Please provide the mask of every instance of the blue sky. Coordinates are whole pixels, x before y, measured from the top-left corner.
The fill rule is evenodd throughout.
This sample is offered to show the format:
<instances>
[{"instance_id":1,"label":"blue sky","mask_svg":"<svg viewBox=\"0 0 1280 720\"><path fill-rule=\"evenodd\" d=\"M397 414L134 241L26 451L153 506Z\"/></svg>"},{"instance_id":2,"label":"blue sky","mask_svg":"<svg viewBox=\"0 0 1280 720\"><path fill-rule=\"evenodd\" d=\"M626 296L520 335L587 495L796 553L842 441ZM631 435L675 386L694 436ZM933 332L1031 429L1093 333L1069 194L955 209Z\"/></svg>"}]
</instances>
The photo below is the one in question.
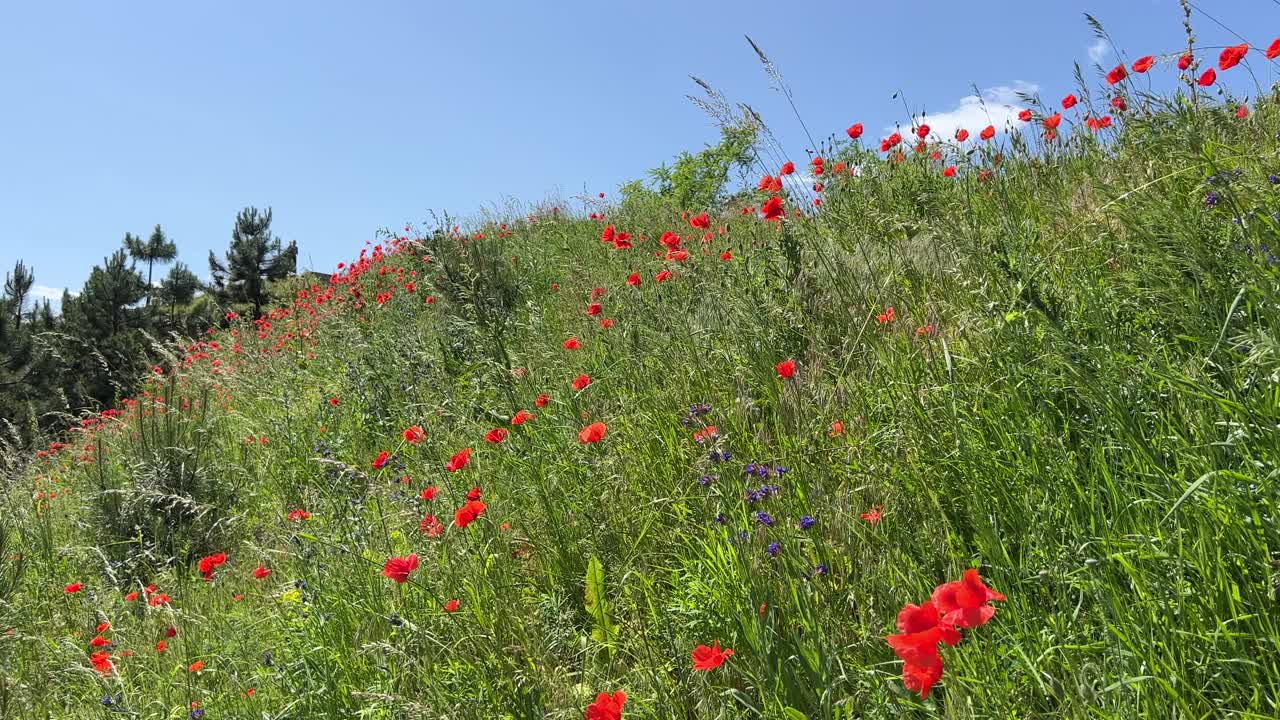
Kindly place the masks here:
<instances>
[{"instance_id":1,"label":"blue sky","mask_svg":"<svg viewBox=\"0 0 1280 720\"><path fill-rule=\"evenodd\" d=\"M821 137L861 120L870 139L909 116L893 93L901 88L914 111L955 112L976 85L996 100L1021 83L1053 100L1072 90L1072 63L1114 65L1115 53L1096 46L1082 13L1098 16L1127 57L1175 51L1184 43L1177 0L917 2L592 2L429 3L425 2L43 2L14 0L0 15L0 268L7 271L19 257L34 267L43 293L79 288L92 266L117 246L126 231L145 235L158 222L179 245L180 258L206 277L208 250L225 248L236 211L247 205L274 207L276 235L300 243L302 267L326 270L351 257L378 229L427 220L432 209L470 216L485 207L614 190L683 149L698 149L717 136L711 121L686 99L692 73L762 113L794 159L803 159L807 142L780 95L774 92L742 35L750 34L781 68L808 127ZM1280 31L1280 0L1197 0L1196 4L1255 45L1267 45ZM1201 43L1220 45L1239 41L1202 15L1196 19ZM1256 55L1250 61L1265 87L1277 78Z\"/></svg>"}]
</instances>

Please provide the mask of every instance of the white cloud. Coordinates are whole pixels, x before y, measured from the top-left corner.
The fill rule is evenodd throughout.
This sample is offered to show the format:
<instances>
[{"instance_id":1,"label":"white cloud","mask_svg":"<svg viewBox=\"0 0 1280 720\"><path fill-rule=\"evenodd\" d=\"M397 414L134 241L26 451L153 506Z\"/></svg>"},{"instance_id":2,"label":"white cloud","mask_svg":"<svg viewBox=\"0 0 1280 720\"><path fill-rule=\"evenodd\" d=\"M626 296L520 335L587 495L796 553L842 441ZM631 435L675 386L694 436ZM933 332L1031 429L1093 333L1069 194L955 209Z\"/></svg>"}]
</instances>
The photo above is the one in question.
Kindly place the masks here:
<instances>
[{"instance_id":1,"label":"white cloud","mask_svg":"<svg viewBox=\"0 0 1280 720\"><path fill-rule=\"evenodd\" d=\"M1095 63L1101 63L1109 53L1109 47L1106 41L1102 38L1097 38L1087 49L1088 55L1091 61Z\"/></svg>"},{"instance_id":2,"label":"white cloud","mask_svg":"<svg viewBox=\"0 0 1280 720\"><path fill-rule=\"evenodd\" d=\"M1027 95L1033 94L1039 90L1038 84L1016 80L1012 86L1004 85L982 89L979 94L962 97L952 110L936 113L925 113L913 117L913 124L927 123L933 136L945 140L951 140L958 129L965 128L970 132L972 140L976 140L979 132L988 125L994 126L998 134L1006 132L1008 126L1014 123L1023 106L1020 94Z\"/></svg>"},{"instance_id":3,"label":"white cloud","mask_svg":"<svg viewBox=\"0 0 1280 720\"><path fill-rule=\"evenodd\" d=\"M31 288L30 293L32 297L40 299L48 299L55 302L59 302L63 295L63 289L40 285L36 285ZM79 293L72 292L71 295L75 297Z\"/></svg>"}]
</instances>

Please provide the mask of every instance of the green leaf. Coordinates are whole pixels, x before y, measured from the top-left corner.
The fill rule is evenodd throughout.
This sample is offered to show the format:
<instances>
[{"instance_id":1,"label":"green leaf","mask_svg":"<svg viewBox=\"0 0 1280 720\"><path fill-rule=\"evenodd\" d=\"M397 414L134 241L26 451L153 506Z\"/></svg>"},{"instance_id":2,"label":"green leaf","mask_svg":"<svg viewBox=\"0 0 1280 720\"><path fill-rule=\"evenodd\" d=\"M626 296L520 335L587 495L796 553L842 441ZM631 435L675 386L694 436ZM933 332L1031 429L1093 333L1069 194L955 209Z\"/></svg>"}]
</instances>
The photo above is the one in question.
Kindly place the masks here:
<instances>
[{"instance_id":1,"label":"green leaf","mask_svg":"<svg viewBox=\"0 0 1280 720\"><path fill-rule=\"evenodd\" d=\"M605 595L604 582L604 569L597 556L592 556L589 562L586 577L586 585L584 595L584 606L595 622L595 626L592 631L592 638L601 643L611 643L616 636L617 630L608 617L608 602Z\"/></svg>"}]
</instances>

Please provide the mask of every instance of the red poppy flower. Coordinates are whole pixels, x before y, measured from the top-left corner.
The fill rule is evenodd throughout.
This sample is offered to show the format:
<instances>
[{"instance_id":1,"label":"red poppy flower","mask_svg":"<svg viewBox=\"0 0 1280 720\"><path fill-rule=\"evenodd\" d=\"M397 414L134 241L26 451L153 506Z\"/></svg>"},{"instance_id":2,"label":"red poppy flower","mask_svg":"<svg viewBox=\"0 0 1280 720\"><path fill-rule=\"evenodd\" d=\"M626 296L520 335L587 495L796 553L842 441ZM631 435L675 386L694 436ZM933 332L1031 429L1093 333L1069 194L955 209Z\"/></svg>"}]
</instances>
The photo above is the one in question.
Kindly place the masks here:
<instances>
[{"instance_id":1,"label":"red poppy flower","mask_svg":"<svg viewBox=\"0 0 1280 720\"><path fill-rule=\"evenodd\" d=\"M763 191L769 191L774 179L771 175L765 174L758 183L757 189Z\"/></svg>"},{"instance_id":2,"label":"red poppy flower","mask_svg":"<svg viewBox=\"0 0 1280 720\"><path fill-rule=\"evenodd\" d=\"M699 229L705 229L709 227L709 217L707 213L703 213L699 215L689 218L689 223L691 227Z\"/></svg>"},{"instance_id":3,"label":"red poppy flower","mask_svg":"<svg viewBox=\"0 0 1280 720\"><path fill-rule=\"evenodd\" d=\"M602 329L608 329L613 327L615 323L613 319L605 318L599 321L599 327Z\"/></svg>"},{"instance_id":4,"label":"red poppy flower","mask_svg":"<svg viewBox=\"0 0 1280 720\"><path fill-rule=\"evenodd\" d=\"M427 514L419 521L420 530L424 533L433 538L438 537L444 533L444 526L440 523L434 514Z\"/></svg>"},{"instance_id":5,"label":"red poppy flower","mask_svg":"<svg viewBox=\"0 0 1280 720\"><path fill-rule=\"evenodd\" d=\"M163 605L167 605L171 602L171 598L165 593L156 593L151 595L148 601L149 605L153 607L157 607Z\"/></svg>"},{"instance_id":6,"label":"red poppy flower","mask_svg":"<svg viewBox=\"0 0 1280 720\"><path fill-rule=\"evenodd\" d=\"M579 340L575 337L570 337L563 342L564 349L570 350L574 350L579 349L581 345Z\"/></svg>"},{"instance_id":7,"label":"red poppy flower","mask_svg":"<svg viewBox=\"0 0 1280 720\"><path fill-rule=\"evenodd\" d=\"M735 653L732 649L721 649L717 640L712 646L700 645L694 648L691 654L694 670L707 672L718 667L724 663L726 659Z\"/></svg>"},{"instance_id":8,"label":"red poppy flower","mask_svg":"<svg viewBox=\"0 0 1280 720\"><path fill-rule=\"evenodd\" d=\"M96 632L100 634L110 629L110 622L101 622L96 627Z\"/></svg>"},{"instance_id":9,"label":"red poppy flower","mask_svg":"<svg viewBox=\"0 0 1280 720\"><path fill-rule=\"evenodd\" d=\"M111 674L115 669L111 659L110 653L105 651L98 651L90 654L90 660L94 670L101 674L106 675Z\"/></svg>"},{"instance_id":10,"label":"red poppy flower","mask_svg":"<svg viewBox=\"0 0 1280 720\"><path fill-rule=\"evenodd\" d=\"M588 425L581 430L579 434L579 440L581 444L590 444L599 442L606 436L607 426L604 422L595 422Z\"/></svg>"},{"instance_id":11,"label":"red poppy flower","mask_svg":"<svg viewBox=\"0 0 1280 720\"><path fill-rule=\"evenodd\" d=\"M860 515L860 518L869 523L874 525L880 521L882 517L883 506L880 505L876 505Z\"/></svg>"},{"instance_id":12,"label":"red poppy flower","mask_svg":"<svg viewBox=\"0 0 1280 720\"><path fill-rule=\"evenodd\" d=\"M672 275L670 271L664 269L655 275L654 280L657 282L664 282L668 280Z\"/></svg>"},{"instance_id":13,"label":"red poppy flower","mask_svg":"<svg viewBox=\"0 0 1280 720\"><path fill-rule=\"evenodd\" d=\"M989 125L980 132L980 138L985 141L991 140L994 136L996 131L993 125Z\"/></svg>"},{"instance_id":14,"label":"red poppy flower","mask_svg":"<svg viewBox=\"0 0 1280 720\"><path fill-rule=\"evenodd\" d=\"M932 594L932 600L941 614L944 622L967 628L978 627L989 621L995 615L995 608L987 603L991 601L1005 601L1005 596L985 586L976 570L968 569L960 581L946 583L937 587Z\"/></svg>"},{"instance_id":15,"label":"red poppy flower","mask_svg":"<svg viewBox=\"0 0 1280 720\"><path fill-rule=\"evenodd\" d=\"M1060 113L1055 113L1043 119L1043 125L1046 129L1053 130L1059 127L1062 118Z\"/></svg>"},{"instance_id":16,"label":"red poppy flower","mask_svg":"<svg viewBox=\"0 0 1280 720\"><path fill-rule=\"evenodd\" d=\"M472 449L468 446L452 456L445 466L448 472L456 472L466 466L469 462L470 456Z\"/></svg>"},{"instance_id":17,"label":"red poppy flower","mask_svg":"<svg viewBox=\"0 0 1280 720\"><path fill-rule=\"evenodd\" d=\"M934 603L927 602L920 606L909 604L905 605L898 615L897 622L898 634L885 636L885 640L900 658L906 662L921 664L927 662L929 655L936 656L938 652L937 643L942 642L954 647L961 639L961 634L952 624L943 621Z\"/></svg>"},{"instance_id":18,"label":"red poppy flower","mask_svg":"<svg viewBox=\"0 0 1280 720\"><path fill-rule=\"evenodd\" d=\"M955 139L960 142L963 142L967 140L969 136L969 131L963 128L961 128L956 131L955 135Z\"/></svg>"},{"instance_id":19,"label":"red poppy flower","mask_svg":"<svg viewBox=\"0 0 1280 720\"><path fill-rule=\"evenodd\" d=\"M779 362L775 367L776 371L779 377L785 379L791 378L794 374L796 366L796 362L791 359L790 359Z\"/></svg>"},{"instance_id":20,"label":"red poppy flower","mask_svg":"<svg viewBox=\"0 0 1280 720\"><path fill-rule=\"evenodd\" d=\"M226 553L221 553L212 554L200 559L198 563L198 569L203 575L206 581L212 580L215 567L223 565L227 559Z\"/></svg>"},{"instance_id":21,"label":"red poppy flower","mask_svg":"<svg viewBox=\"0 0 1280 720\"><path fill-rule=\"evenodd\" d=\"M469 501L473 501L480 500L483 494L481 488L477 487L473 487L467 492L466 499Z\"/></svg>"},{"instance_id":22,"label":"red poppy flower","mask_svg":"<svg viewBox=\"0 0 1280 720\"><path fill-rule=\"evenodd\" d=\"M507 437L508 431L504 428L493 428L485 436L486 441L492 444L496 444L502 442Z\"/></svg>"},{"instance_id":23,"label":"red poppy flower","mask_svg":"<svg viewBox=\"0 0 1280 720\"><path fill-rule=\"evenodd\" d=\"M387 464L389 457L389 452L384 450L380 452L372 462L371 460L371 467L374 469L381 469Z\"/></svg>"},{"instance_id":24,"label":"red poppy flower","mask_svg":"<svg viewBox=\"0 0 1280 720\"><path fill-rule=\"evenodd\" d=\"M639 273L631 273L627 279L627 284L631 286L638 286L642 284L642 280Z\"/></svg>"},{"instance_id":25,"label":"red poppy flower","mask_svg":"<svg viewBox=\"0 0 1280 720\"><path fill-rule=\"evenodd\" d=\"M929 135L930 131L930 126L926 124L922 124L916 128L916 134L919 138L924 139Z\"/></svg>"},{"instance_id":26,"label":"red poppy flower","mask_svg":"<svg viewBox=\"0 0 1280 720\"><path fill-rule=\"evenodd\" d=\"M124 596L124 600L127 602L132 602L138 600L138 593L135 591L129 593Z\"/></svg>"},{"instance_id":27,"label":"red poppy flower","mask_svg":"<svg viewBox=\"0 0 1280 720\"><path fill-rule=\"evenodd\" d=\"M535 416L522 409L521 408L511 419L511 425L518 426L523 424L528 421L535 419Z\"/></svg>"},{"instance_id":28,"label":"red poppy flower","mask_svg":"<svg viewBox=\"0 0 1280 720\"><path fill-rule=\"evenodd\" d=\"M1123 96L1117 95L1111 99L1110 103L1112 107L1121 112L1127 110L1127 102Z\"/></svg>"},{"instance_id":29,"label":"red poppy flower","mask_svg":"<svg viewBox=\"0 0 1280 720\"><path fill-rule=\"evenodd\" d=\"M1246 42L1238 45L1225 48L1221 53L1219 58L1218 69L1224 71L1228 70L1236 66L1246 57L1249 47L1248 43Z\"/></svg>"},{"instance_id":30,"label":"red poppy flower","mask_svg":"<svg viewBox=\"0 0 1280 720\"><path fill-rule=\"evenodd\" d=\"M585 374L580 374L571 381L571 385L575 391L580 391L590 385L591 381L591 377Z\"/></svg>"},{"instance_id":31,"label":"red poppy flower","mask_svg":"<svg viewBox=\"0 0 1280 720\"><path fill-rule=\"evenodd\" d=\"M611 695L604 692L599 693L594 702L585 708L585 720L621 720L624 705L626 701L626 696L624 692L618 691Z\"/></svg>"},{"instance_id":32,"label":"red poppy flower","mask_svg":"<svg viewBox=\"0 0 1280 720\"><path fill-rule=\"evenodd\" d=\"M1248 107L1245 105L1241 105L1237 110L1236 114L1237 118L1243 119L1248 117L1249 113Z\"/></svg>"},{"instance_id":33,"label":"red poppy flower","mask_svg":"<svg viewBox=\"0 0 1280 720\"><path fill-rule=\"evenodd\" d=\"M545 407L549 402L549 396L545 394L540 394L535 400L535 406L539 408Z\"/></svg>"},{"instance_id":34,"label":"red poppy flower","mask_svg":"<svg viewBox=\"0 0 1280 720\"><path fill-rule=\"evenodd\" d=\"M403 439L407 442L414 444L420 443L425 437L425 432L421 426L416 425L405 429L402 434Z\"/></svg>"},{"instance_id":35,"label":"red poppy flower","mask_svg":"<svg viewBox=\"0 0 1280 720\"><path fill-rule=\"evenodd\" d=\"M451 599L444 604L443 607L444 612L449 613L453 613L458 609L460 605L460 601L456 599Z\"/></svg>"},{"instance_id":36,"label":"red poppy flower","mask_svg":"<svg viewBox=\"0 0 1280 720\"><path fill-rule=\"evenodd\" d=\"M1202 87L1209 87L1216 83L1216 73L1213 68L1209 68L1201 75L1197 81L1198 85Z\"/></svg>"},{"instance_id":37,"label":"red poppy flower","mask_svg":"<svg viewBox=\"0 0 1280 720\"><path fill-rule=\"evenodd\" d=\"M909 692L918 692L922 699L927 699L932 687L941 678L943 671L943 666L940 656L936 655L927 656L927 661L920 663L904 663L903 670L903 679L904 685Z\"/></svg>"},{"instance_id":38,"label":"red poppy flower","mask_svg":"<svg viewBox=\"0 0 1280 720\"><path fill-rule=\"evenodd\" d=\"M270 575L272 571L270 569L263 566L259 566L253 570L253 574L256 579L264 579Z\"/></svg>"},{"instance_id":39,"label":"red poppy flower","mask_svg":"<svg viewBox=\"0 0 1280 720\"><path fill-rule=\"evenodd\" d=\"M335 397L331 397L329 400L329 404L332 406L336 406L339 405L339 398Z\"/></svg>"},{"instance_id":40,"label":"red poppy flower","mask_svg":"<svg viewBox=\"0 0 1280 720\"><path fill-rule=\"evenodd\" d=\"M406 582L411 572L415 570L419 564L419 560L417 554L411 554L405 557L391 557L384 564L382 575L393 580L399 584Z\"/></svg>"},{"instance_id":41,"label":"red poppy flower","mask_svg":"<svg viewBox=\"0 0 1280 720\"><path fill-rule=\"evenodd\" d=\"M1127 76L1127 72L1123 63L1120 63L1107 73L1106 80L1109 85L1114 85L1125 79Z\"/></svg>"},{"instance_id":42,"label":"red poppy flower","mask_svg":"<svg viewBox=\"0 0 1280 720\"><path fill-rule=\"evenodd\" d=\"M1189 54L1183 54L1179 59L1177 63L1178 70L1187 70L1191 65L1193 61L1193 56Z\"/></svg>"},{"instance_id":43,"label":"red poppy flower","mask_svg":"<svg viewBox=\"0 0 1280 720\"><path fill-rule=\"evenodd\" d=\"M950 178L955 176L957 171L956 166L949 166L943 170L943 176Z\"/></svg>"},{"instance_id":44,"label":"red poppy flower","mask_svg":"<svg viewBox=\"0 0 1280 720\"><path fill-rule=\"evenodd\" d=\"M795 171L794 163L790 161L786 161L781 167L779 171L779 176L785 176L791 174Z\"/></svg>"},{"instance_id":45,"label":"red poppy flower","mask_svg":"<svg viewBox=\"0 0 1280 720\"><path fill-rule=\"evenodd\" d=\"M780 219L785 213L782 199L777 196L772 196L762 205L761 209L764 219L769 220Z\"/></svg>"},{"instance_id":46,"label":"red poppy flower","mask_svg":"<svg viewBox=\"0 0 1280 720\"><path fill-rule=\"evenodd\" d=\"M205 668L205 663L201 660L197 660L189 665L188 668L189 672L195 673L199 672Z\"/></svg>"},{"instance_id":47,"label":"red poppy flower","mask_svg":"<svg viewBox=\"0 0 1280 720\"><path fill-rule=\"evenodd\" d=\"M106 638L99 634L97 635L90 641L90 645L94 647L104 647L110 644L110 640L106 639Z\"/></svg>"},{"instance_id":48,"label":"red poppy flower","mask_svg":"<svg viewBox=\"0 0 1280 720\"><path fill-rule=\"evenodd\" d=\"M433 500L436 496L438 492L438 488L434 486L428 486L421 491L419 497L424 500L429 501Z\"/></svg>"},{"instance_id":49,"label":"red poppy flower","mask_svg":"<svg viewBox=\"0 0 1280 720\"><path fill-rule=\"evenodd\" d=\"M1276 38L1269 46L1265 52L1265 57L1270 60L1280 56L1280 38Z\"/></svg>"},{"instance_id":50,"label":"red poppy flower","mask_svg":"<svg viewBox=\"0 0 1280 720\"><path fill-rule=\"evenodd\" d=\"M64 592L68 594L72 594L80 592L82 589L82 583L78 582L74 582L64 586Z\"/></svg>"},{"instance_id":51,"label":"red poppy flower","mask_svg":"<svg viewBox=\"0 0 1280 720\"><path fill-rule=\"evenodd\" d=\"M461 529L465 529L468 525L479 517L488 508L485 504L478 500L469 500L455 512L454 525Z\"/></svg>"},{"instance_id":52,"label":"red poppy flower","mask_svg":"<svg viewBox=\"0 0 1280 720\"><path fill-rule=\"evenodd\" d=\"M846 130L847 135L852 139L858 139L863 133L863 127L862 123L855 123Z\"/></svg>"},{"instance_id":53,"label":"red poppy flower","mask_svg":"<svg viewBox=\"0 0 1280 720\"><path fill-rule=\"evenodd\" d=\"M601 232L600 240L603 242L612 242L615 234L615 230L613 225L607 225Z\"/></svg>"},{"instance_id":54,"label":"red poppy flower","mask_svg":"<svg viewBox=\"0 0 1280 720\"><path fill-rule=\"evenodd\" d=\"M586 314L593 317L600 315L603 311L602 305L598 303L593 303L589 305Z\"/></svg>"},{"instance_id":55,"label":"red poppy flower","mask_svg":"<svg viewBox=\"0 0 1280 720\"><path fill-rule=\"evenodd\" d=\"M1069 109L1073 107L1077 104L1078 100L1074 94L1068 94L1062 99L1061 103L1063 110Z\"/></svg>"},{"instance_id":56,"label":"red poppy flower","mask_svg":"<svg viewBox=\"0 0 1280 720\"><path fill-rule=\"evenodd\" d=\"M167 649L167 643L163 640L158 640L155 645L155 651L159 654L163 654Z\"/></svg>"},{"instance_id":57,"label":"red poppy flower","mask_svg":"<svg viewBox=\"0 0 1280 720\"><path fill-rule=\"evenodd\" d=\"M1033 116L1031 109L1023 109L1018 115L1019 120L1025 122L1030 122Z\"/></svg>"},{"instance_id":58,"label":"red poppy flower","mask_svg":"<svg viewBox=\"0 0 1280 720\"><path fill-rule=\"evenodd\" d=\"M669 261L684 261L688 259L689 255L687 250L683 249L679 249L675 250L672 250L667 253L666 258Z\"/></svg>"},{"instance_id":59,"label":"red poppy flower","mask_svg":"<svg viewBox=\"0 0 1280 720\"><path fill-rule=\"evenodd\" d=\"M833 421L830 426L830 431L829 435L833 437L839 436L844 433L844 427L842 421Z\"/></svg>"},{"instance_id":60,"label":"red poppy flower","mask_svg":"<svg viewBox=\"0 0 1280 720\"><path fill-rule=\"evenodd\" d=\"M1134 62L1131 69L1136 73L1142 74L1147 72L1153 67L1155 60L1153 56L1148 55L1140 58Z\"/></svg>"},{"instance_id":61,"label":"red poppy flower","mask_svg":"<svg viewBox=\"0 0 1280 720\"><path fill-rule=\"evenodd\" d=\"M310 513L301 509L292 509L287 515L287 520L295 522L298 522L306 520L310 518Z\"/></svg>"},{"instance_id":62,"label":"red poppy flower","mask_svg":"<svg viewBox=\"0 0 1280 720\"><path fill-rule=\"evenodd\" d=\"M720 254L720 259L723 261L729 261L733 259L732 251L726 250Z\"/></svg>"}]
</instances>

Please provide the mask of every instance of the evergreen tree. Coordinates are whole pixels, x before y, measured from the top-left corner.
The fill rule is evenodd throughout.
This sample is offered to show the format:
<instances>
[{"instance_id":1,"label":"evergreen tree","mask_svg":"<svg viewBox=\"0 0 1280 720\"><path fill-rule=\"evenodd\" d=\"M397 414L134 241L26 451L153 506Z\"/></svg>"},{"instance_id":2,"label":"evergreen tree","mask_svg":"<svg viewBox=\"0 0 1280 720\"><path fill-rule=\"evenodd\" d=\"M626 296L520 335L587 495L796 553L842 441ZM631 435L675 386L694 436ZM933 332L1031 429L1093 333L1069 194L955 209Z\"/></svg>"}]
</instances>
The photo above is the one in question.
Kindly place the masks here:
<instances>
[{"instance_id":1,"label":"evergreen tree","mask_svg":"<svg viewBox=\"0 0 1280 720\"><path fill-rule=\"evenodd\" d=\"M128 260L125 250L121 249L104 260L104 264L93 268L81 294L64 311L70 332L82 345L67 379L71 386L69 394L75 397L77 407L93 405L109 406L120 392L130 390L142 371L146 348L140 331L146 326L146 313L136 306L146 297L147 290L143 279Z\"/></svg>"},{"instance_id":2,"label":"evergreen tree","mask_svg":"<svg viewBox=\"0 0 1280 720\"><path fill-rule=\"evenodd\" d=\"M263 214L253 207L247 207L238 214L233 229L231 244L225 256L225 262L220 262L212 250L208 258L215 291L223 301L252 304L255 318L260 316L262 307L269 302L268 282L282 279L296 272L297 245L294 241L284 248L279 238L271 236L272 212L270 208Z\"/></svg>"},{"instance_id":3,"label":"evergreen tree","mask_svg":"<svg viewBox=\"0 0 1280 720\"><path fill-rule=\"evenodd\" d=\"M185 263L177 262L162 282L159 289L159 296L161 301L169 306L169 321L171 325L175 323L178 307L189 305L194 299L197 292L201 287L201 282Z\"/></svg>"},{"instance_id":4,"label":"evergreen tree","mask_svg":"<svg viewBox=\"0 0 1280 720\"><path fill-rule=\"evenodd\" d=\"M124 241L124 246L131 258L147 263L146 294L146 306L149 307L153 289L152 285L154 263L166 263L174 260L177 255L176 245L166 237L160 225L157 224L147 241L143 242L139 237L126 233Z\"/></svg>"},{"instance_id":5,"label":"evergreen tree","mask_svg":"<svg viewBox=\"0 0 1280 720\"><path fill-rule=\"evenodd\" d=\"M22 309L34 280L34 273L18 260L13 272L7 276L0 302L0 419L9 423L23 442L29 442L42 424L49 425L49 412L60 409L58 383L62 374L56 366L55 358L39 335L57 328L57 320L47 299L34 305L26 316L25 326ZM0 428L0 446L8 443L8 428Z\"/></svg>"},{"instance_id":6,"label":"evergreen tree","mask_svg":"<svg viewBox=\"0 0 1280 720\"><path fill-rule=\"evenodd\" d=\"M27 296L34 282L34 272L27 268L22 260L18 260L15 265L14 270L6 275L4 287L5 299L15 327L20 326Z\"/></svg>"}]
</instances>

